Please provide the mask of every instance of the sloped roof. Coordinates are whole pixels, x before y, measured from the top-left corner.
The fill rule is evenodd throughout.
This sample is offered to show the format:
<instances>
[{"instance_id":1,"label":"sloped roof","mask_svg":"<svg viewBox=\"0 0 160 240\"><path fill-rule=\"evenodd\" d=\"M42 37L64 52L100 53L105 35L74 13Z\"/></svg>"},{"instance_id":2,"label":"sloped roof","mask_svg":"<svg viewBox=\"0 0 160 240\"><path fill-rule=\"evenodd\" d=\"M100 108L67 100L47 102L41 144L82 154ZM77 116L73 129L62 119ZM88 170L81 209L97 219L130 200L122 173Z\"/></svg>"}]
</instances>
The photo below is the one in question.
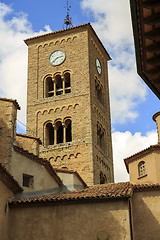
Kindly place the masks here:
<instances>
[{"instance_id":1,"label":"sloped roof","mask_svg":"<svg viewBox=\"0 0 160 240\"><path fill-rule=\"evenodd\" d=\"M24 150L24 149L14 145L13 148L15 151L30 159L35 162L43 166L44 166L51 176L55 179L59 186L62 185L62 181L61 180L54 170L53 169L52 165L50 163L47 159L40 158L32 153L30 153L26 150Z\"/></svg>"},{"instance_id":2,"label":"sloped roof","mask_svg":"<svg viewBox=\"0 0 160 240\"><path fill-rule=\"evenodd\" d=\"M19 111L20 109L20 107L16 99L0 98L0 101L3 101L12 102Z\"/></svg>"},{"instance_id":3,"label":"sloped roof","mask_svg":"<svg viewBox=\"0 0 160 240\"><path fill-rule=\"evenodd\" d=\"M129 174L129 171L128 164L139 157L140 157L153 151L156 149L157 151L157 149L160 150L160 143L159 143L155 145L152 145L149 147L137 153L136 153L133 155L129 157L124 159L125 164L128 172Z\"/></svg>"},{"instance_id":4,"label":"sloped roof","mask_svg":"<svg viewBox=\"0 0 160 240\"><path fill-rule=\"evenodd\" d=\"M62 193L47 196L35 197L28 198L15 200L10 203L13 204L17 204L24 203L22 204L29 203L46 203L53 202L72 201L77 201L90 200L109 199L115 199L128 198L132 197L133 192L132 185L128 182L124 182L126 183L112 183L100 185L95 185L91 187L81 190L69 192L60 192Z\"/></svg>"},{"instance_id":5,"label":"sloped roof","mask_svg":"<svg viewBox=\"0 0 160 240\"><path fill-rule=\"evenodd\" d=\"M138 192L151 191L160 190L160 184L156 183L158 184L137 184L133 185L133 190L134 192Z\"/></svg>"},{"instance_id":6,"label":"sloped roof","mask_svg":"<svg viewBox=\"0 0 160 240\"><path fill-rule=\"evenodd\" d=\"M40 144L42 144L41 140L39 139L41 138L31 136L29 135L18 133L16 133L16 136L26 138L38 140L36 141Z\"/></svg>"},{"instance_id":7,"label":"sloped roof","mask_svg":"<svg viewBox=\"0 0 160 240\"><path fill-rule=\"evenodd\" d=\"M134 36L135 48L137 67L137 71L140 76L150 88L157 96L160 100L160 0L130 0L131 11L133 30Z\"/></svg>"},{"instance_id":8,"label":"sloped roof","mask_svg":"<svg viewBox=\"0 0 160 240\"><path fill-rule=\"evenodd\" d=\"M14 194L19 193L23 191L23 189L13 177L0 162L0 179L3 183L4 184L5 184L7 188L11 190Z\"/></svg>"},{"instance_id":9,"label":"sloped roof","mask_svg":"<svg viewBox=\"0 0 160 240\"><path fill-rule=\"evenodd\" d=\"M100 40L97 35L90 23L85 23L87 24L84 24L76 26L70 28L57 31L48 33L46 34L41 35L26 39L24 41L28 46L30 41L31 42L33 40L45 37L48 36L46 37L50 36L54 36L55 34L59 34L60 32L60 34L69 32L70 31L76 31L80 29L85 28L87 27L91 29L91 30L94 34L98 40L101 45L108 56L108 60L111 60L111 58L105 48Z\"/></svg>"}]
</instances>

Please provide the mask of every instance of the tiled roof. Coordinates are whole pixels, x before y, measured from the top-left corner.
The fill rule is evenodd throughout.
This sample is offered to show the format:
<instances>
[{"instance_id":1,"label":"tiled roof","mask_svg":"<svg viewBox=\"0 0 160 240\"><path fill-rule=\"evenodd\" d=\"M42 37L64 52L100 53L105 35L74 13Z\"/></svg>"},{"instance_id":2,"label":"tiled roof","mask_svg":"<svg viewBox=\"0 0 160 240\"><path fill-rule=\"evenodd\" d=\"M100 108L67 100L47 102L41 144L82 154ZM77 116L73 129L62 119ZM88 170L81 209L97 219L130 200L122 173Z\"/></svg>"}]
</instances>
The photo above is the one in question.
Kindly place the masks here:
<instances>
[{"instance_id":1,"label":"tiled roof","mask_svg":"<svg viewBox=\"0 0 160 240\"><path fill-rule=\"evenodd\" d=\"M43 166L44 166L51 176L55 179L59 186L62 185L62 181L61 180L54 170L53 169L53 168L50 163L47 159L40 158L32 153L30 153L26 150L24 150L24 149L14 145L13 147L15 151L21 154L35 162Z\"/></svg>"},{"instance_id":2,"label":"tiled roof","mask_svg":"<svg viewBox=\"0 0 160 240\"><path fill-rule=\"evenodd\" d=\"M133 185L133 191L138 192L145 191L149 191L160 190L160 184L156 183L158 184L137 184Z\"/></svg>"},{"instance_id":3,"label":"tiled roof","mask_svg":"<svg viewBox=\"0 0 160 240\"><path fill-rule=\"evenodd\" d=\"M40 144L42 144L42 143L40 139L40 138L27 135L26 134L16 133L17 136L27 138L38 140L36 141Z\"/></svg>"},{"instance_id":4,"label":"tiled roof","mask_svg":"<svg viewBox=\"0 0 160 240\"><path fill-rule=\"evenodd\" d=\"M132 197L133 192L132 185L128 182L124 182L126 183L112 183L100 185L97 185L81 190L69 192L64 192L57 194L47 196L35 197L28 198L15 200L10 203L13 204L17 204L24 203L22 204L29 203L42 203L47 202L45 203L51 202L70 201L77 201L90 200L109 199L115 199L128 198Z\"/></svg>"},{"instance_id":5,"label":"tiled roof","mask_svg":"<svg viewBox=\"0 0 160 240\"><path fill-rule=\"evenodd\" d=\"M5 101L12 102L19 111L20 109L20 107L16 99L0 98L1 101Z\"/></svg>"},{"instance_id":6,"label":"tiled roof","mask_svg":"<svg viewBox=\"0 0 160 240\"><path fill-rule=\"evenodd\" d=\"M15 179L10 174L0 162L0 179L14 194L17 193L22 192L23 190Z\"/></svg>"},{"instance_id":7,"label":"tiled roof","mask_svg":"<svg viewBox=\"0 0 160 240\"><path fill-rule=\"evenodd\" d=\"M159 143L155 145L152 145L149 147L133 155L129 157L124 159L125 164L128 172L129 172L128 164L132 161L138 158L139 157L140 157L146 154L151 152L156 149L159 149L160 151L160 143Z\"/></svg>"},{"instance_id":8,"label":"tiled roof","mask_svg":"<svg viewBox=\"0 0 160 240\"><path fill-rule=\"evenodd\" d=\"M54 167L52 168L56 171L54 172L61 172L69 174L75 174L80 181L85 185L83 186L87 186L87 185L81 177L78 172L73 170L69 170L68 168L54 168Z\"/></svg>"},{"instance_id":9,"label":"tiled roof","mask_svg":"<svg viewBox=\"0 0 160 240\"><path fill-rule=\"evenodd\" d=\"M65 29L53 32L52 32L45 34L37 36L30 38L24 40L24 41L28 46L28 42L31 40L37 39L42 37L47 36L54 35L60 33L67 32L72 30L76 30L83 27L89 26L97 38L99 42L102 46L106 53L107 53L109 60L111 60L111 58L105 48L102 43L98 37L96 33L92 27L90 23L86 23L81 25L80 25L72 27L72 28Z\"/></svg>"}]
</instances>

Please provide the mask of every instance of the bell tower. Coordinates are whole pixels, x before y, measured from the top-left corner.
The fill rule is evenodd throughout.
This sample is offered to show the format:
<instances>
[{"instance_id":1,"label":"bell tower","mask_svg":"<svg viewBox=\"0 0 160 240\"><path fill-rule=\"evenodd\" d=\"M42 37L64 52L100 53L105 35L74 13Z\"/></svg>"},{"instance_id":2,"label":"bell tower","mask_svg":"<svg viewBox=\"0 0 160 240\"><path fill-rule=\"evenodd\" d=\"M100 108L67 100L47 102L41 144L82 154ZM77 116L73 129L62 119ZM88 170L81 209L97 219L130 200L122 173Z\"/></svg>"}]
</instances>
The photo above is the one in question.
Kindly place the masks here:
<instances>
[{"instance_id":1,"label":"bell tower","mask_svg":"<svg viewBox=\"0 0 160 240\"><path fill-rule=\"evenodd\" d=\"M40 147L40 157L47 158L54 167L66 167L77 171L86 183L89 185L112 182L114 181L113 170L111 131L109 95L107 61L111 59L90 24L86 24L79 26L70 28L27 39L25 42L28 46L28 79L27 102L27 134L31 134L40 138L43 144Z\"/></svg>"}]
</instances>

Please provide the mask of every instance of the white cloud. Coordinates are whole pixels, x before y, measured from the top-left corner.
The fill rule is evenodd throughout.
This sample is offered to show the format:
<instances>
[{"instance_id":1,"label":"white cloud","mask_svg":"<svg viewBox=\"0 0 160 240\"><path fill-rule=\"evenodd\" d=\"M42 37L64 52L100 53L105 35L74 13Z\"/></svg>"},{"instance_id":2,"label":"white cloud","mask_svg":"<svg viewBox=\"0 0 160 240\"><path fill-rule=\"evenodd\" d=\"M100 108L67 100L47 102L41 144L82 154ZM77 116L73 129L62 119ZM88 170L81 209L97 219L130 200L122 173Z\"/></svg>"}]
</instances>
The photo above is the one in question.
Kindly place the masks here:
<instances>
[{"instance_id":1,"label":"white cloud","mask_svg":"<svg viewBox=\"0 0 160 240\"><path fill-rule=\"evenodd\" d=\"M127 181L129 180L129 176L126 170L126 168L123 159L132 155L144 149L149 147L151 145L156 144L158 140L157 133L156 131L152 131L147 133L146 136L142 136L140 132L137 132L133 135L128 131L124 132L115 132L112 134L113 148L114 169L115 178L115 182L120 182Z\"/></svg>"},{"instance_id":2,"label":"white cloud","mask_svg":"<svg viewBox=\"0 0 160 240\"><path fill-rule=\"evenodd\" d=\"M128 121L136 119L139 113L136 110L137 105L143 101L145 101L147 92L146 87L140 80L136 72L135 66L134 49L131 25L129 5L129 0L116 0L112 1L108 0L83 0L81 4L82 8L88 12L91 12L94 16L95 21L92 24L94 28L98 34L108 52L110 53L112 60L109 64L109 72L110 94L111 100L112 122L115 123L124 123Z\"/></svg>"},{"instance_id":3,"label":"white cloud","mask_svg":"<svg viewBox=\"0 0 160 240\"><path fill-rule=\"evenodd\" d=\"M31 23L27 20L27 15L23 13L14 13L13 9L9 6L5 5L4 3L0 3L0 63L0 89L1 97L5 97L10 98L17 99L21 107L21 111L18 111L18 119L25 124L26 120L26 96L27 88L26 90L27 84L27 47L23 40L30 37L52 31L48 25L44 27L45 31L42 30L38 33L33 31Z\"/></svg>"}]
</instances>

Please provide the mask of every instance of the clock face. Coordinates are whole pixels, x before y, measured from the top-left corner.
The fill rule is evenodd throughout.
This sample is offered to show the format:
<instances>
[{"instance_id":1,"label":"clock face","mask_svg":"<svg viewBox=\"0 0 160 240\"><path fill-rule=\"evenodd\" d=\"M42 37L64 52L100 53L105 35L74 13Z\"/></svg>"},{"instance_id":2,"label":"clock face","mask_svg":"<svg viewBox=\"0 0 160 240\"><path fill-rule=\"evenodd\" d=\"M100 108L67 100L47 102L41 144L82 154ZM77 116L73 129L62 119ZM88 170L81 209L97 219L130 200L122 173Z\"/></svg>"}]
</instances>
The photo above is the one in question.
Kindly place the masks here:
<instances>
[{"instance_id":1,"label":"clock face","mask_svg":"<svg viewBox=\"0 0 160 240\"><path fill-rule=\"evenodd\" d=\"M99 74L100 76L102 72L102 69L101 64L99 59L97 57L96 61L96 65L97 71Z\"/></svg>"},{"instance_id":2,"label":"clock face","mask_svg":"<svg viewBox=\"0 0 160 240\"><path fill-rule=\"evenodd\" d=\"M54 66L57 66L63 63L66 57L65 52L64 52L61 50L57 50L55 51L50 55L49 60L50 64Z\"/></svg>"}]
</instances>

